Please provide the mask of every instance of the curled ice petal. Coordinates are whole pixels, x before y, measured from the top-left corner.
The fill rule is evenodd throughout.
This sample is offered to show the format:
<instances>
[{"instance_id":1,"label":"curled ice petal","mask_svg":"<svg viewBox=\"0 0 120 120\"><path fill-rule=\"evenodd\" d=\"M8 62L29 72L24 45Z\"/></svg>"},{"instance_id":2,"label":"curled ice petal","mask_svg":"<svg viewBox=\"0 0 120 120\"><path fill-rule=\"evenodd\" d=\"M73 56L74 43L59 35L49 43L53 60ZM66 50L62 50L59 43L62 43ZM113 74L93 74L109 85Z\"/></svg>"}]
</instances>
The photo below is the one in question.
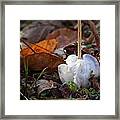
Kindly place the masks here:
<instances>
[{"instance_id":1,"label":"curled ice petal","mask_svg":"<svg viewBox=\"0 0 120 120\"><path fill-rule=\"evenodd\" d=\"M71 81L73 81L73 74L70 70L68 66L69 65L64 64L60 64L58 67L58 70L59 76L62 82L63 83Z\"/></svg>"},{"instance_id":2,"label":"curled ice petal","mask_svg":"<svg viewBox=\"0 0 120 120\"><path fill-rule=\"evenodd\" d=\"M96 77L100 75L100 67L99 63L96 58L91 55L87 54L84 54L83 57L83 61L84 59L86 63L89 64L90 69L92 70L93 74L95 74Z\"/></svg>"},{"instance_id":3,"label":"curled ice petal","mask_svg":"<svg viewBox=\"0 0 120 120\"><path fill-rule=\"evenodd\" d=\"M91 55L87 54L84 54L82 59L78 59L77 61L76 72L74 74L74 81L77 85L85 87L88 87L90 84L89 79L92 71L92 75L93 73L97 78L100 74L100 67L98 62L96 58Z\"/></svg>"},{"instance_id":4,"label":"curled ice petal","mask_svg":"<svg viewBox=\"0 0 120 120\"><path fill-rule=\"evenodd\" d=\"M72 54L73 55L69 55L66 60L66 63L69 65L74 64L77 60L78 57L76 55Z\"/></svg>"},{"instance_id":5,"label":"curled ice petal","mask_svg":"<svg viewBox=\"0 0 120 120\"><path fill-rule=\"evenodd\" d=\"M80 86L87 87L91 84L90 83L89 80L88 80L90 76L90 71L91 73L90 68L90 66L83 60L79 60L79 62L77 63L80 65L76 67L76 73L74 73L74 81L80 88Z\"/></svg>"},{"instance_id":6,"label":"curled ice petal","mask_svg":"<svg viewBox=\"0 0 120 120\"><path fill-rule=\"evenodd\" d=\"M100 75L100 67L98 62L96 58L91 55L87 54L84 54L82 59L76 59L79 58L75 55L69 55L67 59L66 60L67 66L66 64L62 64L58 66L58 71L61 81L65 82L66 80L66 82L70 80L74 81L78 86L78 87L82 86L84 87L88 87L90 84L89 80L91 72L97 77Z\"/></svg>"}]
</instances>

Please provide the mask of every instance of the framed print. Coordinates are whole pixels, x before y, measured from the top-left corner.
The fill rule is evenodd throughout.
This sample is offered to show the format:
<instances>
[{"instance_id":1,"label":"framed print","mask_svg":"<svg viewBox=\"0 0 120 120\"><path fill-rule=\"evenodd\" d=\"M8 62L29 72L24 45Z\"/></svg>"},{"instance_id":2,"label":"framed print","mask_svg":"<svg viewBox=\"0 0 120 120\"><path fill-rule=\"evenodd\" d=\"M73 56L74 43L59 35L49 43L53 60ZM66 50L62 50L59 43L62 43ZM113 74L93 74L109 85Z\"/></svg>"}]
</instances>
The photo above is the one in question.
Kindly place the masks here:
<instances>
[{"instance_id":1,"label":"framed print","mask_svg":"<svg viewBox=\"0 0 120 120\"><path fill-rule=\"evenodd\" d=\"M119 11L120 5L117 0L113 1L74 1L70 0L71 1L6 1L1 1L1 79L1 118L4 119L74 119L119 119Z\"/></svg>"}]
</instances>

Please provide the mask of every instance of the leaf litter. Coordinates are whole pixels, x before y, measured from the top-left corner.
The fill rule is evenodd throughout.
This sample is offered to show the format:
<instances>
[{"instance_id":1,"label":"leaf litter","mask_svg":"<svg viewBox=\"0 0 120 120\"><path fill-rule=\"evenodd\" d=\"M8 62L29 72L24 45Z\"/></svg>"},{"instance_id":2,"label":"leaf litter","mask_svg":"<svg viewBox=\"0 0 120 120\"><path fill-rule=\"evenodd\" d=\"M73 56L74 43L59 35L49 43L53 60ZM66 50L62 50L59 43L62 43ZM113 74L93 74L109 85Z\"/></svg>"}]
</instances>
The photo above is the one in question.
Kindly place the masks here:
<instances>
[{"instance_id":1,"label":"leaf litter","mask_svg":"<svg viewBox=\"0 0 120 120\"><path fill-rule=\"evenodd\" d=\"M100 98L100 77L96 77L92 73L89 79L91 86L87 87L81 87L79 88L73 81L65 82L67 83L62 83L58 73L58 65L63 64L64 64L67 57L68 56L74 54L78 55L77 54L77 30L76 25L77 27L77 21L29 21L31 22L25 21L21 21L21 27L22 25L21 31L23 34L20 39L24 39L25 43L27 43L26 47L25 48L21 46L20 55L20 99L23 100L40 100L63 99L68 99L75 100L73 99L84 100L99 100ZM82 56L85 54L89 54L93 56L98 60L98 61L100 65L100 40L99 36L100 32L99 30L100 26L100 21L98 20L95 21L91 20L86 21L88 20L83 20L82 23L82 49L81 47ZM49 26L49 30L47 32L46 30ZM46 29L42 31L40 29ZM21 42L23 44L24 44L22 40ZM39 27L36 26L39 24ZM33 28L38 27L35 29ZM27 24L25 25L22 24Z\"/></svg>"}]
</instances>

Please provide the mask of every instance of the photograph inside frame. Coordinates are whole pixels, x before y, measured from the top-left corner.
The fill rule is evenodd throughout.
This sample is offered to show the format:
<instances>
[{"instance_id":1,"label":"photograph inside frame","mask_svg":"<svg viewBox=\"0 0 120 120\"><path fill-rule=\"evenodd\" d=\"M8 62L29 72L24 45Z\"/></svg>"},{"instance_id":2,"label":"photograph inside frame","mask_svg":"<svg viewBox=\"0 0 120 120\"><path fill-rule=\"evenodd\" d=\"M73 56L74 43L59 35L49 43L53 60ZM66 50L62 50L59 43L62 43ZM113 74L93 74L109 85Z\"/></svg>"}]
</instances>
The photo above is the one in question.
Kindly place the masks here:
<instances>
[{"instance_id":1,"label":"photograph inside frame","mask_svg":"<svg viewBox=\"0 0 120 120\"><path fill-rule=\"evenodd\" d=\"M63 99L72 100L100 100L100 20L20 20L20 100L65 100Z\"/></svg>"}]
</instances>

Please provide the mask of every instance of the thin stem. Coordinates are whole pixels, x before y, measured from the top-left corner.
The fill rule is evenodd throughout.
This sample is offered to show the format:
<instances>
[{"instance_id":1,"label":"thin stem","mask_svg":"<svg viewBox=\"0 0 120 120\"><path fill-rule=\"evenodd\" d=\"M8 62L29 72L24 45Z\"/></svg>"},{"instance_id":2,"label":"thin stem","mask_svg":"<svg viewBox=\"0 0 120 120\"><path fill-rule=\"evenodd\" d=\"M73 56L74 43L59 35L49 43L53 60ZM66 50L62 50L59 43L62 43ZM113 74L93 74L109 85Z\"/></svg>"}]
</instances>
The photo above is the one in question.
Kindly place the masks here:
<instances>
[{"instance_id":1,"label":"thin stem","mask_svg":"<svg viewBox=\"0 0 120 120\"><path fill-rule=\"evenodd\" d=\"M81 45L82 37L82 33L81 20L78 20L78 59L82 58L81 57Z\"/></svg>"},{"instance_id":2,"label":"thin stem","mask_svg":"<svg viewBox=\"0 0 120 120\"><path fill-rule=\"evenodd\" d=\"M25 95L28 97L27 91L28 87L27 89L28 76L28 61L27 59L26 61L24 57L24 65L25 75L25 81L26 79L25 84Z\"/></svg>"},{"instance_id":3,"label":"thin stem","mask_svg":"<svg viewBox=\"0 0 120 120\"><path fill-rule=\"evenodd\" d=\"M46 69L45 67L39 75L36 81L40 80L39 79L43 74L48 67L46 67Z\"/></svg>"}]
</instances>

